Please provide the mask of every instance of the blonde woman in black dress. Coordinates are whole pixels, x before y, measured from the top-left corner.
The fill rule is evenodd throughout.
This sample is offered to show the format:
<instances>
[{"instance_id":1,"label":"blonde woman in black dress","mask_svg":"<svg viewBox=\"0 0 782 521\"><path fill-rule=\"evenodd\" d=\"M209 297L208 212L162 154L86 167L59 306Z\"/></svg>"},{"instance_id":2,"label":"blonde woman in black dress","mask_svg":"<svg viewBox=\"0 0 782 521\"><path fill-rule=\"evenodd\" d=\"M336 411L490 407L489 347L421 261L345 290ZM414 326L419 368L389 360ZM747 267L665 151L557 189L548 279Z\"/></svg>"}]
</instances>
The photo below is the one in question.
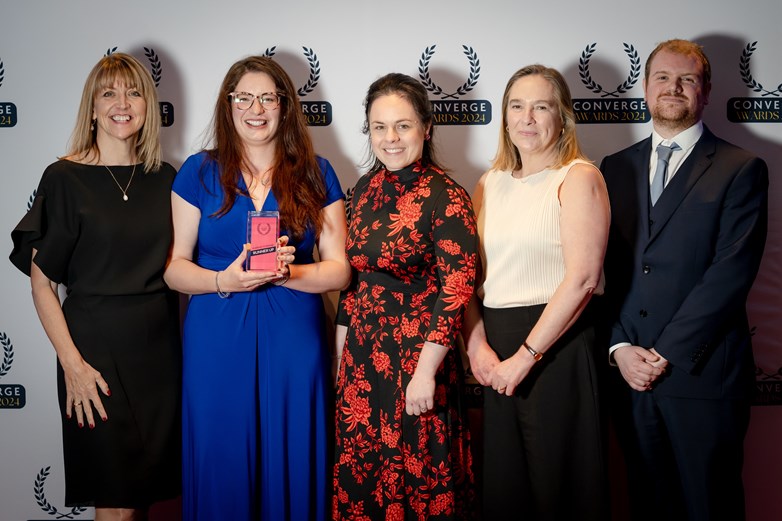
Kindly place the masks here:
<instances>
[{"instance_id":1,"label":"blonde woman in black dress","mask_svg":"<svg viewBox=\"0 0 782 521\"><path fill-rule=\"evenodd\" d=\"M161 161L159 137L161 123L155 87L148 71L132 56L117 52L100 60L87 78L69 153L44 171L32 208L12 233L14 248L10 259L22 271L30 276L34 303L43 326L57 354L59 404L61 408L67 506L95 506L95 521L147 519L147 508L155 501L176 497L181 486L179 457L180 357L177 298L162 282L171 244L170 189L176 170ZM59 284L67 286L67 296L61 306L58 295Z\"/></svg>"}]
</instances>

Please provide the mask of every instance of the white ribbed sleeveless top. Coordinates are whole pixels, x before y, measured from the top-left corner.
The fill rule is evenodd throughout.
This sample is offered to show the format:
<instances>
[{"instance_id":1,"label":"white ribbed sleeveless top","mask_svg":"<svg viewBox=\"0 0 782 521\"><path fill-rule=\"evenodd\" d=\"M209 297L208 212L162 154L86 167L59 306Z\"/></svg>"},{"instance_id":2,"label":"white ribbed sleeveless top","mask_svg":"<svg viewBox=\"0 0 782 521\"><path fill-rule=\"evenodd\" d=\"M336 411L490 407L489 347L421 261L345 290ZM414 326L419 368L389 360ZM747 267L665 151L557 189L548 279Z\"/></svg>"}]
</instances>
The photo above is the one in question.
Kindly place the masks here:
<instances>
[{"instance_id":1,"label":"white ribbed sleeveless top","mask_svg":"<svg viewBox=\"0 0 782 521\"><path fill-rule=\"evenodd\" d=\"M482 203L478 217L478 224L484 273L484 282L478 290L485 306L491 308L505 308L534 305L547 303L564 278L565 270L560 233L560 221L561 207L559 199L559 189L570 168L577 163L588 163L582 160L575 160L557 169L548 169L521 179L514 178L511 171L491 170L485 178Z\"/></svg>"}]
</instances>

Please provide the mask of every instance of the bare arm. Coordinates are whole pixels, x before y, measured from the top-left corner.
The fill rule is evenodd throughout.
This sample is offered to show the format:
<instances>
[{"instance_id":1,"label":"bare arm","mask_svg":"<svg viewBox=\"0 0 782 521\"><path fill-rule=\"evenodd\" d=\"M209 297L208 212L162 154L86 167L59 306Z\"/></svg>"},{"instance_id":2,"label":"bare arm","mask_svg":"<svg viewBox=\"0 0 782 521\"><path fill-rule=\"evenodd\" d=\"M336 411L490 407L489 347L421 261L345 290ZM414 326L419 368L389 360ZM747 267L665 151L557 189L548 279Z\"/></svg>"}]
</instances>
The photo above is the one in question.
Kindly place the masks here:
<instances>
[{"instance_id":1,"label":"bare arm","mask_svg":"<svg viewBox=\"0 0 782 521\"><path fill-rule=\"evenodd\" d=\"M199 266L193 262L193 254L197 241L199 224L201 216L200 210L172 191L172 214L174 233L171 260L165 271L164 278L169 287L184 294L195 294L216 293L218 282L222 292L232 292L251 291L263 284L280 280L281 274L276 272L258 271L244 271L243 264L248 249L247 245L231 265L219 273ZM287 256L290 246L282 254Z\"/></svg>"},{"instance_id":2,"label":"bare arm","mask_svg":"<svg viewBox=\"0 0 782 521\"><path fill-rule=\"evenodd\" d=\"M335 330L335 349L333 357L332 370L335 384L336 383L339 370L341 364L342 356L347 335L348 327L344 325L337 324Z\"/></svg>"},{"instance_id":3,"label":"bare arm","mask_svg":"<svg viewBox=\"0 0 782 521\"><path fill-rule=\"evenodd\" d=\"M466 311L462 333L472 373L480 384L486 386L491 385L491 374L493 370L500 362L499 358L488 342L481 311L482 305L478 296L474 294Z\"/></svg>"},{"instance_id":4,"label":"bare arm","mask_svg":"<svg viewBox=\"0 0 782 521\"><path fill-rule=\"evenodd\" d=\"M59 361L64 371L66 390L66 413L69 419L75 409L79 427L83 426L85 417L90 428L95 426L93 407L97 410L98 415L106 422L107 416L98 392L98 387L106 397L110 395L109 387L98 371L83 359L72 338L63 313L58 294L58 284L50 280L34 262L37 251L33 250L33 262L31 262L31 285L34 304L41 323L56 352Z\"/></svg>"},{"instance_id":5,"label":"bare arm","mask_svg":"<svg viewBox=\"0 0 782 521\"><path fill-rule=\"evenodd\" d=\"M531 331L526 341L536 351L543 353L573 325L585 308L600 280L607 241L610 219L610 212L607 192L600 172L590 165L578 164L571 168L560 189L561 216L560 230L565 268L565 276L546 306L540 318ZM523 346L514 355L497 366L492 376L492 386L496 389L505 389L506 394L511 395L519 383L524 379L535 362L531 354Z\"/></svg>"},{"instance_id":6,"label":"bare arm","mask_svg":"<svg viewBox=\"0 0 782 521\"><path fill-rule=\"evenodd\" d=\"M495 366L500 362L498 357L488 343L482 313L482 302L478 296L474 293L465 313L462 334L470 364L470 368L477 381L482 385L490 385L490 375ZM473 207L476 217L480 215L483 199L484 186L487 173L484 173L479 180L473 192ZM481 286L483 279L482 270L479 265L475 284L476 290Z\"/></svg>"},{"instance_id":7,"label":"bare arm","mask_svg":"<svg viewBox=\"0 0 782 521\"><path fill-rule=\"evenodd\" d=\"M419 415L433 409L434 405L435 381L436 372L449 350L447 347L427 341L422 348L414 374L406 389L406 411L408 415Z\"/></svg>"},{"instance_id":8,"label":"bare arm","mask_svg":"<svg viewBox=\"0 0 782 521\"><path fill-rule=\"evenodd\" d=\"M284 286L308 293L320 293L345 289L350 281L350 266L345 251L345 243L347 234L344 201L340 199L332 203L323 209L323 228L318 241L319 262L300 265L290 264L290 279Z\"/></svg>"}]
</instances>

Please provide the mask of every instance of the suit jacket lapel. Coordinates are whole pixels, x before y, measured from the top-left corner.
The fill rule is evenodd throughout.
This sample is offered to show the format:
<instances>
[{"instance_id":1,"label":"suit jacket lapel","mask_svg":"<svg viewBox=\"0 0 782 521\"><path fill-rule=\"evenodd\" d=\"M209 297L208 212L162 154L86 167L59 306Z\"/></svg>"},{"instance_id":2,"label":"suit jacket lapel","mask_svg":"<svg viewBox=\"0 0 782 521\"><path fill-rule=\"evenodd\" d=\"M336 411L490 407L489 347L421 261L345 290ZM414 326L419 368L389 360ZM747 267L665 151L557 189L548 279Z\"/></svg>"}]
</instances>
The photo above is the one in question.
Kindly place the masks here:
<instances>
[{"instance_id":1,"label":"suit jacket lapel","mask_svg":"<svg viewBox=\"0 0 782 521\"><path fill-rule=\"evenodd\" d=\"M684 199L700 178L712 164L711 158L714 154L716 142L712 133L705 127L703 134L693 149L692 153L686 159L662 193L656 204L649 212L650 231L649 244L653 241L664 227L681 204Z\"/></svg>"},{"instance_id":2,"label":"suit jacket lapel","mask_svg":"<svg viewBox=\"0 0 782 521\"><path fill-rule=\"evenodd\" d=\"M650 231L649 219L650 199L649 164L651 153L651 137L637 143L636 152L633 156L632 164L635 175L633 180L636 184L635 191L639 219L637 227L644 240L648 240Z\"/></svg>"}]
</instances>

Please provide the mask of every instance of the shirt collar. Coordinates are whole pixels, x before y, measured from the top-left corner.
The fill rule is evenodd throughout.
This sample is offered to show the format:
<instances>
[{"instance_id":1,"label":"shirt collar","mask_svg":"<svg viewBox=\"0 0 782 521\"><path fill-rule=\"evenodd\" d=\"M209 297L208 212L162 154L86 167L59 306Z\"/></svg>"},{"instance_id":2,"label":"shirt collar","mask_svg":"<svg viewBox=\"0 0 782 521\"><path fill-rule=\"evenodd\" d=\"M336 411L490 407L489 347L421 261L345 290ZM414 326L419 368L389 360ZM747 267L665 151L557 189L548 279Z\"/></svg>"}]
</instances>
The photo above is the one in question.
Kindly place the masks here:
<instances>
[{"instance_id":1,"label":"shirt collar","mask_svg":"<svg viewBox=\"0 0 782 521\"><path fill-rule=\"evenodd\" d=\"M652 150L655 151L660 143L664 143L668 145L672 142L676 142L680 147L682 152L686 152L694 146L703 134L704 128L702 121L699 121L687 129L681 132L670 139L665 139L654 130L652 133Z\"/></svg>"}]
</instances>

